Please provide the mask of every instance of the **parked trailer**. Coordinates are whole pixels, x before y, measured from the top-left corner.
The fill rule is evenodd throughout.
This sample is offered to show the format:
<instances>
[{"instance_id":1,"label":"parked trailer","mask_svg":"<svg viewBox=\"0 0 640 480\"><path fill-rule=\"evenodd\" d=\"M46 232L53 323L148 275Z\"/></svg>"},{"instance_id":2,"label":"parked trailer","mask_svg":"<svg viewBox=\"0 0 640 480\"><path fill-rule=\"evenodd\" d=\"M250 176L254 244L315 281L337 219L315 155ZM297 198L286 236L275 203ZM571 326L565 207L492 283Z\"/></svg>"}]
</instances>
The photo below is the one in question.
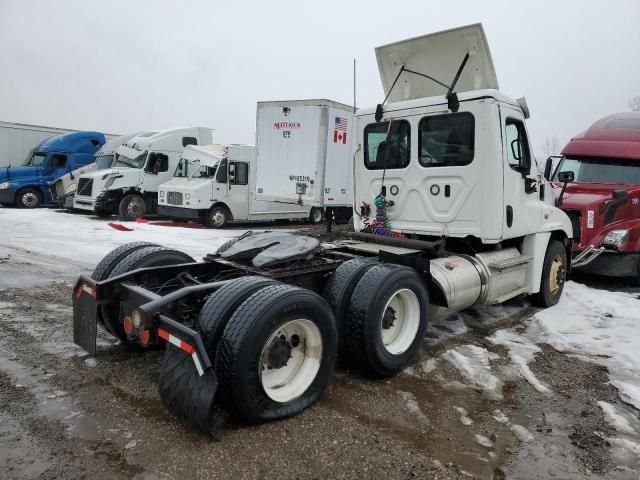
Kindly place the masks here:
<instances>
[{"instance_id":1,"label":"parked trailer","mask_svg":"<svg viewBox=\"0 0 640 480\"><path fill-rule=\"evenodd\" d=\"M217 406L222 406L243 422L253 423L290 416L312 405L326 388L336 357L371 376L389 377L405 369L420 350L433 307L455 311L477 304L497 304L519 295L530 295L539 306L554 306L562 294L571 246L571 221L555 204L548 182L531 174L531 148L525 129L525 107L497 91L497 80L481 25L474 25L377 48L379 68L390 104L359 112L356 118L357 150L355 157L354 197L360 207L354 211L358 231L346 239L323 243L318 238L279 232L248 235L229 241L199 262L183 253L148 243L127 244L113 251L100 262L92 276L81 275L74 288L74 342L95 355L97 324L127 344L141 348L167 344L159 382L161 399L169 411L208 432ZM443 87L413 72L454 81Z\"/></svg>"},{"instance_id":2,"label":"parked trailer","mask_svg":"<svg viewBox=\"0 0 640 480\"><path fill-rule=\"evenodd\" d=\"M353 208L352 184L353 180L353 107L329 100L313 99L258 102L256 117L256 145L257 149L256 194L260 200L302 205L326 210L338 220L349 221Z\"/></svg>"},{"instance_id":3,"label":"parked trailer","mask_svg":"<svg viewBox=\"0 0 640 480\"><path fill-rule=\"evenodd\" d=\"M199 221L213 228L223 228L231 222L243 222L270 221L284 219L310 219L320 223L322 219L322 210L315 208L256 199L256 148L248 145L206 145L187 147L182 155L172 179L160 185L158 193L158 214L173 218Z\"/></svg>"}]
</instances>

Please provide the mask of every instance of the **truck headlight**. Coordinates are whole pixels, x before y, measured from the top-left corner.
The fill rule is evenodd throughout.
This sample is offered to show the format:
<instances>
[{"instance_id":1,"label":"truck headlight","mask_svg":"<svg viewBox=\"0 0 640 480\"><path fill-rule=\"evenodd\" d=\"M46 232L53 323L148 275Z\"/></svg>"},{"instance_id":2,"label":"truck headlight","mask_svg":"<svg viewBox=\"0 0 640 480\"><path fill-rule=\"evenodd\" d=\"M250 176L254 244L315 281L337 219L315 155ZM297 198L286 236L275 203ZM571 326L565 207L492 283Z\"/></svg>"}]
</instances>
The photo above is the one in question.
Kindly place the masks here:
<instances>
[{"instance_id":1,"label":"truck headlight","mask_svg":"<svg viewBox=\"0 0 640 480\"><path fill-rule=\"evenodd\" d=\"M602 245L606 247L612 247L619 248L626 243L628 236L629 230L611 230L605 237L602 242Z\"/></svg>"},{"instance_id":2,"label":"truck headlight","mask_svg":"<svg viewBox=\"0 0 640 480\"><path fill-rule=\"evenodd\" d=\"M11 186L10 182L2 182L4 183L0 183L0 189L7 189L11 187Z\"/></svg>"},{"instance_id":3,"label":"truck headlight","mask_svg":"<svg viewBox=\"0 0 640 480\"><path fill-rule=\"evenodd\" d=\"M74 183L73 183L66 188L65 193L68 195L75 193L77 185Z\"/></svg>"},{"instance_id":4,"label":"truck headlight","mask_svg":"<svg viewBox=\"0 0 640 480\"><path fill-rule=\"evenodd\" d=\"M159 193L160 198L164 198L165 192L161 190Z\"/></svg>"}]
</instances>

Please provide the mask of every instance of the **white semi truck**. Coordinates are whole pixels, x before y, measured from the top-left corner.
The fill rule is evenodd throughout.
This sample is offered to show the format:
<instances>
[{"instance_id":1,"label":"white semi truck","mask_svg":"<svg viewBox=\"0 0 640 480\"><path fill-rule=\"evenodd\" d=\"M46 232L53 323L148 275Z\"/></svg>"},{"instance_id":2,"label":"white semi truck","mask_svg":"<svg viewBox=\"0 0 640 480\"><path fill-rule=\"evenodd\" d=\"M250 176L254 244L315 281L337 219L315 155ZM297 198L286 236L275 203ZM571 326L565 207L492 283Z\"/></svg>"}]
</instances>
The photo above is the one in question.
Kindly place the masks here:
<instances>
[{"instance_id":1,"label":"white semi truck","mask_svg":"<svg viewBox=\"0 0 640 480\"><path fill-rule=\"evenodd\" d=\"M327 385L337 354L347 363L371 376L385 377L397 374L411 363L422 346L427 325L437 309L460 310L476 304L496 304L524 294L544 308L558 303L562 293L573 241L570 218L556 206L551 188L532 165L532 150L525 123L528 112L524 102L511 99L500 92L482 25L473 25L380 47L376 51L386 99L375 108L358 111L355 124L354 193L355 233L340 240L324 241L320 238L276 232L248 235L229 241L200 262L181 252L155 245L136 243L119 247L100 262L92 276L80 276L74 290L74 341L94 355L98 322L123 342L143 348L165 342L166 351L159 382L161 398L168 410L203 430L209 430L216 404L228 409L237 419L253 423L294 415L317 401Z\"/></svg>"},{"instance_id":2,"label":"white semi truck","mask_svg":"<svg viewBox=\"0 0 640 480\"><path fill-rule=\"evenodd\" d=\"M204 145L212 143L212 130L204 127L181 127L155 131L147 131L139 134L119 146L116 152L117 158L112 168L81 175L78 179L77 189L73 202L73 208L91 211L97 215L106 217L117 213L123 220L130 220L156 212L158 186L172 177L182 152L188 145Z\"/></svg>"},{"instance_id":3,"label":"white semi truck","mask_svg":"<svg viewBox=\"0 0 640 480\"><path fill-rule=\"evenodd\" d=\"M316 223L322 220L322 209L256 199L256 148L248 145L208 145L204 146L189 146L184 150L173 178L159 187L158 196L158 214L173 218L195 220L202 222L213 228L221 228L232 222L272 221L282 219L304 219L308 218Z\"/></svg>"},{"instance_id":4,"label":"white semi truck","mask_svg":"<svg viewBox=\"0 0 640 480\"><path fill-rule=\"evenodd\" d=\"M339 221L347 222L352 214L352 207L354 108L334 101L321 99L258 102L256 117L256 143L257 147L256 194L258 199L283 203L303 205L325 210Z\"/></svg>"},{"instance_id":5,"label":"white semi truck","mask_svg":"<svg viewBox=\"0 0 640 480\"><path fill-rule=\"evenodd\" d=\"M137 133L113 138L107 141L94 155L94 162L72 171L60 177L52 183L50 189L53 202L60 207L69 209L73 208L73 200L77 187L78 179L81 175L110 168L115 164L117 148L138 134Z\"/></svg>"}]
</instances>

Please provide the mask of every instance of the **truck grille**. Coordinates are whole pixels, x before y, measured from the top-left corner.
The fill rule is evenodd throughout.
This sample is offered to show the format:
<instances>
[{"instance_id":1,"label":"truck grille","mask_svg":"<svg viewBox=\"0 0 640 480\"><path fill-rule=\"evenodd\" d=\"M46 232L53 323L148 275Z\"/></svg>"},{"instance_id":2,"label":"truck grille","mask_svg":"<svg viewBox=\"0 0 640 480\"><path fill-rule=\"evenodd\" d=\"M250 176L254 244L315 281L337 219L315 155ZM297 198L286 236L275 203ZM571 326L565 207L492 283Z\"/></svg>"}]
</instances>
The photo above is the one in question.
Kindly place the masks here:
<instances>
[{"instance_id":1,"label":"truck grille","mask_svg":"<svg viewBox=\"0 0 640 480\"><path fill-rule=\"evenodd\" d=\"M182 205L183 201L183 194L180 192L167 192L167 203L173 205Z\"/></svg>"},{"instance_id":2,"label":"truck grille","mask_svg":"<svg viewBox=\"0 0 640 480\"><path fill-rule=\"evenodd\" d=\"M76 195L81 196L92 196L92 189L93 179L89 178L79 178L77 186Z\"/></svg>"},{"instance_id":3,"label":"truck grille","mask_svg":"<svg viewBox=\"0 0 640 480\"><path fill-rule=\"evenodd\" d=\"M579 243L581 236L581 213L574 211L568 211L566 212L572 223L573 235L573 239L575 243Z\"/></svg>"}]
</instances>

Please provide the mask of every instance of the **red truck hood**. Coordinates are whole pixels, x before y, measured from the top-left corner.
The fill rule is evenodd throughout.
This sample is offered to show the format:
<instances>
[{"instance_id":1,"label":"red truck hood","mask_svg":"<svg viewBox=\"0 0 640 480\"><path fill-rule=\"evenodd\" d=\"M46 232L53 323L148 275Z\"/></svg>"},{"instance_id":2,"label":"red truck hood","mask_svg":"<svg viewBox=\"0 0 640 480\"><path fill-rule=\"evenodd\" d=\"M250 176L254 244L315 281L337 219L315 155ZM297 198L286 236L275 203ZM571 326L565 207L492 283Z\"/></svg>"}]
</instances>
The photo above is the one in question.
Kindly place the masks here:
<instances>
[{"instance_id":1,"label":"red truck hood","mask_svg":"<svg viewBox=\"0 0 640 480\"><path fill-rule=\"evenodd\" d=\"M570 216L574 229L574 250L579 251L591 245L598 246L609 231L618 228L640 228L640 185L589 183L575 183L567 185L561 208ZM612 195L616 190L624 190L628 193L626 200L615 200ZM554 183L554 194L558 197L562 186Z\"/></svg>"},{"instance_id":2,"label":"red truck hood","mask_svg":"<svg viewBox=\"0 0 640 480\"><path fill-rule=\"evenodd\" d=\"M626 190L628 194L628 198L640 197L640 185L611 184L593 183L574 183L568 185L565 191L562 208L576 210L598 206L611 199L614 191L621 190ZM561 189L561 185L554 184L554 192L557 199Z\"/></svg>"}]
</instances>

